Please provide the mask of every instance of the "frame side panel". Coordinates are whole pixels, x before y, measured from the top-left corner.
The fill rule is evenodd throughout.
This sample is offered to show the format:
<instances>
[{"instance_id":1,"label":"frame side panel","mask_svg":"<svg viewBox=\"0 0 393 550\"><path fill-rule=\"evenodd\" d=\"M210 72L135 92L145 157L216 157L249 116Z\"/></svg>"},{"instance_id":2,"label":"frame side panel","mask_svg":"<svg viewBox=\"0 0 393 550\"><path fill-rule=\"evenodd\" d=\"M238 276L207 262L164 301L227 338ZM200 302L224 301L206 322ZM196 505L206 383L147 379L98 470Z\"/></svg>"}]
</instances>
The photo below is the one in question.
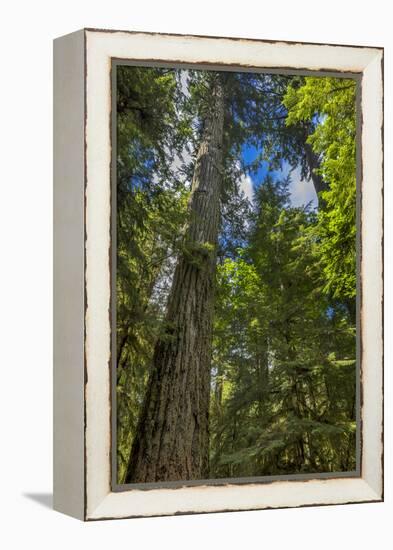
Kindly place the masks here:
<instances>
[{"instance_id":1,"label":"frame side panel","mask_svg":"<svg viewBox=\"0 0 393 550\"><path fill-rule=\"evenodd\" d=\"M362 285L362 315L364 319L362 331L363 348L362 353L363 403L363 447L362 476L378 495L379 499L383 499L383 299L383 136L383 84L382 71L383 57L381 51L364 71L362 90L363 141L362 148L364 152L362 196L363 207L362 212L362 265L361 269Z\"/></svg>"},{"instance_id":2,"label":"frame side panel","mask_svg":"<svg viewBox=\"0 0 393 550\"><path fill-rule=\"evenodd\" d=\"M54 509L84 520L84 328L84 183L85 148L84 141L85 106L84 93L85 86L84 39L85 34L82 30L54 40L54 202L53 206L54 220L54 394L54 468L53 472L54 492Z\"/></svg>"}]
</instances>

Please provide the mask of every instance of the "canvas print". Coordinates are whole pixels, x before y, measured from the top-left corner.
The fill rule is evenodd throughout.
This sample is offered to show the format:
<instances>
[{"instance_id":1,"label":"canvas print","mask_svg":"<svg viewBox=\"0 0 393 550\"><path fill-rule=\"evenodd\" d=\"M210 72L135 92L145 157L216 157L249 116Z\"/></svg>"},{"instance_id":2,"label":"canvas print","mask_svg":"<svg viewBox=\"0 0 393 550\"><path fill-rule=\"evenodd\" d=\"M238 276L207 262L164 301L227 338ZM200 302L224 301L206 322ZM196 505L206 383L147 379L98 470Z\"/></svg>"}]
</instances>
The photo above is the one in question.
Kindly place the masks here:
<instances>
[{"instance_id":1,"label":"canvas print","mask_svg":"<svg viewBox=\"0 0 393 550\"><path fill-rule=\"evenodd\" d=\"M227 71L117 64L114 76L115 218L114 314L112 331L116 347L114 361L115 409L115 463L117 484L256 478L270 476L334 474L357 471L358 434L356 251L357 81L344 75L271 74L263 72Z\"/></svg>"}]
</instances>

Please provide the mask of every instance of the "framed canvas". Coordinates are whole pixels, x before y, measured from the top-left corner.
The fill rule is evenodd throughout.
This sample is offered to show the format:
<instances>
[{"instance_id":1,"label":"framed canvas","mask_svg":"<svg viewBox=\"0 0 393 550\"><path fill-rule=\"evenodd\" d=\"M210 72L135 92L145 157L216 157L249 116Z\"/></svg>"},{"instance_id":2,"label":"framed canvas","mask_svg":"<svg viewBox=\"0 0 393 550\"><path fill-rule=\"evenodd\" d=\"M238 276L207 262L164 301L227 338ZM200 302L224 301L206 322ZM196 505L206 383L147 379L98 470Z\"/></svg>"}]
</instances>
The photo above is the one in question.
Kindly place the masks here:
<instances>
[{"instance_id":1,"label":"framed canvas","mask_svg":"<svg viewBox=\"0 0 393 550\"><path fill-rule=\"evenodd\" d=\"M92 520L382 501L383 489L383 48L85 29L54 40L54 508L82 520Z\"/></svg>"}]
</instances>

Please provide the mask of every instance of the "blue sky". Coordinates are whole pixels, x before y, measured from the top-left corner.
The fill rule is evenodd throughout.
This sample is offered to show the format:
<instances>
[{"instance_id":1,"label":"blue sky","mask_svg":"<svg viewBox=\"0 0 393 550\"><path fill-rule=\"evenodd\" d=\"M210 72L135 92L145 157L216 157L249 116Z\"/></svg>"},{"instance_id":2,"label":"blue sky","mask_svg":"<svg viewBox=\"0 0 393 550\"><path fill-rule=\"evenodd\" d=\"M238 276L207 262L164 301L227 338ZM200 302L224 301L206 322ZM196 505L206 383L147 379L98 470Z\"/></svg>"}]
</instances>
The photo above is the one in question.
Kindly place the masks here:
<instances>
[{"instance_id":1,"label":"blue sky","mask_svg":"<svg viewBox=\"0 0 393 550\"><path fill-rule=\"evenodd\" d=\"M291 205L295 207L303 206L309 203L314 207L317 207L317 197L311 180L302 180L299 168L292 170L287 162L284 161L281 170L269 172L274 178L281 179L286 177L291 171L291 183L289 187ZM254 190L259 186L269 171L269 163L265 161L261 164L257 171L241 177L241 188L247 197L252 203ZM242 159L245 164L249 164L257 158L259 151L254 147L248 145L243 148L242 155Z\"/></svg>"}]
</instances>

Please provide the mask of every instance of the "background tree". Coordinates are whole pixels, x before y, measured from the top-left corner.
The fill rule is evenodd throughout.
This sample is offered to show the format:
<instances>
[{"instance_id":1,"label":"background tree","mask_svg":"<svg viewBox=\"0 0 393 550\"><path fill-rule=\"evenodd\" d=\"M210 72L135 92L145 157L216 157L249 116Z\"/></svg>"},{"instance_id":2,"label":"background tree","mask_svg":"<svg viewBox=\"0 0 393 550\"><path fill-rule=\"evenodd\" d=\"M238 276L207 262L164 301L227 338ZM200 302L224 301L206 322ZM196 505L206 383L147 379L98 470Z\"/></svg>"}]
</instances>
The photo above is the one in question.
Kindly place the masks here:
<instances>
[{"instance_id":1,"label":"background tree","mask_svg":"<svg viewBox=\"0 0 393 550\"><path fill-rule=\"evenodd\" d=\"M257 191L256 209L247 247L237 262L229 259L219 268L213 363L211 477L262 475L349 470L354 469L355 439L355 383L354 331L345 309L333 309L322 289L318 249L313 236L316 214L304 208L291 208L288 201L288 182L274 182L269 176Z\"/></svg>"},{"instance_id":2,"label":"background tree","mask_svg":"<svg viewBox=\"0 0 393 550\"><path fill-rule=\"evenodd\" d=\"M320 241L320 251L324 274L326 280L325 291L331 293L333 297L346 302L353 316L355 312L356 274L356 99L356 81L349 79L307 77L303 86L297 89L292 86L288 87L284 102L288 109L287 126L312 119L320 120L307 140L315 153L321 155L322 161L318 172L329 185L323 196L326 206L319 214L319 221L317 230Z\"/></svg>"}]
</instances>

